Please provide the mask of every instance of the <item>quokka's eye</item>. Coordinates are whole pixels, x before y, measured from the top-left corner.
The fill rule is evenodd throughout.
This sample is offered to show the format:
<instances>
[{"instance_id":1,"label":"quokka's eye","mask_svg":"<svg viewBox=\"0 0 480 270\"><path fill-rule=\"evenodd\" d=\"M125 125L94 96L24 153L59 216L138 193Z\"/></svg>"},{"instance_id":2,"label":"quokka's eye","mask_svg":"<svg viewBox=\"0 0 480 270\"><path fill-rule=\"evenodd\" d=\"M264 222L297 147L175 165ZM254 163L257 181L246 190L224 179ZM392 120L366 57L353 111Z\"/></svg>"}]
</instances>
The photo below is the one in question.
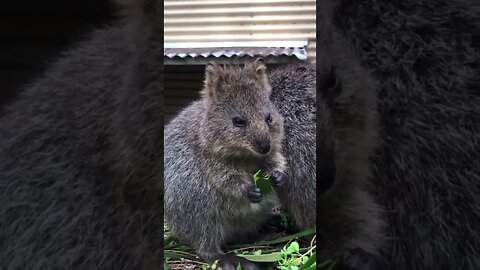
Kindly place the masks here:
<instances>
[{"instance_id":1,"label":"quokka's eye","mask_svg":"<svg viewBox=\"0 0 480 270\"><path fill-rule=\"evenodd\" d=\"M234 126L238 127L242 127L246 126L246 121L243 119L239 117L234 117L232 120Z\"/></svg>"},{"instance_id":2,"label":"quokka's eye","mask_svg":"<svg viewBox=\"0 0 480 270\"><path fill-rule=\"evenodd\" d=\"M265 119L268 124L270 124L272 121L273 120L271 114L269 113Z\"/></svg>"}]
</instances>

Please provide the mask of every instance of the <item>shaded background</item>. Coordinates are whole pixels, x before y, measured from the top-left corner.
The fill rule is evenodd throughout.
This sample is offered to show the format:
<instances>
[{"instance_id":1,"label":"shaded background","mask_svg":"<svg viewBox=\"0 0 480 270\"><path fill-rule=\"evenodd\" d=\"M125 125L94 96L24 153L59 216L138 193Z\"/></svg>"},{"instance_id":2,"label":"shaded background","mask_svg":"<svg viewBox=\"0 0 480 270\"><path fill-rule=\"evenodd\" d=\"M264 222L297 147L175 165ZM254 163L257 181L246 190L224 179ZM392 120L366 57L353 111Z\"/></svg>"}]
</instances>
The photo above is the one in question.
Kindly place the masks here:
<instances>
[{"instance_id":1,"label":"shaded background","mask_svg":"<svg viewBox=\"0 0 480 270\"><path fill-rule=\"evenodd\" d=\"M365 66L371 70L378 83L378 108L381 140L373 159L373 185L377 200L383 207L387 221L387 247L396 255L384 254L397 269L480 269L480 232L480 160L478 155L480 147L480 116L479 51L480 31L478 22L480 2L476 0L364 0L360 1L342 0L335 17L336 24L352 45Z\"/></svg>"},{"instance_id":2,"label":"shaded background","mask_svg":"<svg viewBox=\"0 0 480 270\"><path fill-rule=\"evenodd\" d=\"M101 27L111 22L114 18L114 10L108 0L2 0L0 4L0 106L9 102L25 85L33 80L36 76L40 76L44 68L70 46L81 39L93 29Z\"/></svg>"}]
</instances>

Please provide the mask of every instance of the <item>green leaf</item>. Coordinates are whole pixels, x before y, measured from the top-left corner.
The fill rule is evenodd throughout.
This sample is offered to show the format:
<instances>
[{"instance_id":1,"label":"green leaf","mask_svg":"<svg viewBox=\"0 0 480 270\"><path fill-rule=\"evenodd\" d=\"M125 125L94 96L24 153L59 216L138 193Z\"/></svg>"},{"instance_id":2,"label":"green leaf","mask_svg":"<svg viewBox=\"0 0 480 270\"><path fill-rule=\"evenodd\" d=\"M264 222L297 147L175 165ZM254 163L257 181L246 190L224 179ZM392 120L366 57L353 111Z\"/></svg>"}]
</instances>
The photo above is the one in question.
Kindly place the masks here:
<instances>
[{"instance_id":1,"label":"green leaf","mask_svg":"<svg viewBox=\"0 0 480 270\"><path fill-rule=\"evenodd\" d=\"M292 265L299 266L303 263L302 262L301 258L295 258L292 263L294 264Z\"/></svg>"},{"instance_id":2,"label":"green leaf","mask_svg":"<svg viewBox=\"0 0 480 270\"><path fill-rule=\"evenodd\" d=\"M307 269L315 263L316 263L316 252L314 252L306 262L304 262L303 266L299 269L301 270L305 270Z\"/></svg>"},{"instance_id":3,"label":"green leaf","mask_svg":"<svg viewBox=\"0 0 480 270\"><path fill-rule=\"evenodd\" d=\"M240 264L241 263L239 263L236 268L236 270L242 270L243 269Z\"/></svg>"},{"instance_id":4,"label":"green leaf","mask_svg":"<svg viewBox=\"0 0 480 270\"><path fill-rule=\"evenodd\" d=\"M287 242L294 239L306 236L315 234L316 232L315 228L310 228L300 232L290 235L272 240L260 242L256 242L255 245L259 246L270 245ZM251 242L247 244L232 245L228 247L232 249L237 248L242 248L251 246Z\"/></svg>"},{"instance_id":5,"label":"green leaf","mask_svg":"<svg viewBox=\"0 0 480 270\"><path fill-rule=\"evenodd\" d=\"M251 255L237 255L251 261L256 262L275 262L281 259L281 252L274 252L272 253L267 254Z\"/></svg>"},{"instance_id":6,"label":"green leaf","mask_svg":"<svg viewBox=\"0 0 480 270\"><path fill-rule=\"evenodd\" d=\"M164 247L169 247L174 240L174 237L172 236L168 236L168 237L164 239Z\"/></svg>"},{"instance_id":7,"label":"green leaf","mask_svg":"<svg viewBox=\"0 0 480 270\"><path fill-rule=\"evenodd\" d=\"M270 193L272 190L272 188L270 180L264 179L263 178L256 181L256 186L259 188L262 195L266 195Z\"/></svg>"},{"instance_id":8,"label":"green leaf","mask_svg":"<svg viewBox=\"0 0 480 270\"><path fill-rule=\"evenodd\" d=\"M308 260L309 259L308 256L303 256L301 257L302 263L303 266Z\"/></svg>"},{"instance_id":9,"label":"green leaf","mask_svg":"<svg viewBox=\"0 0 480 270\"><path fill-rule=\"evenodd\" d=\"M256 251L255 250L253 254L256 255L261 255L262 254L262 250L260 249Z\"/></svg>"},{"instance_id":10,"label":"green leaf","mask_svg":"<svg viewBox=\"0 0 480 270\"><path fill-rule=\"evenodd\" d=\"M164 262L163 267L164 270L170 270L170 265L169 267L168 263Z\"/></svg>"},{"instance_id":11,"label":"green leaf","mask_svg":"<svg viewBox=\"0 0 480 270\"><path fill-rule=\"evenodd\" d=\"M296 242L292 242L287 249L287 254L298 253L299 251L299 246L298 242L294 241Z\"/></svg>"},{"instance_id":12,"label":"green leaf","mask_svg":"<svg viewBox=\"0 0 480 270\"><path fill-rule=\"evenodd\" d=\"M296 266L291 266L290 269L293 270L298 270L298 267Z\"/></svg>"},{"instance_id":13,"label":"green leaf","mask_svg":"<svg viewBox=\"0 0 480 270\"><path fill-rule=\"evenodd\" d=\"M257 186L260 190L262 195L265 195L271 192L272 191L272 187L271 182L269 178L270 176L262 173L261 170L259 170L253 175L255 186Z\"/></svg>"},{"instance_id":14,"label":"green leaf","mask_svg":"<svg viewBox=\"0 0 480 270\"><path fill-rule=\"evenodd\" d=\"M218 267L219 260L215 260L212 265L211 268L213 269L217 269Z\"/></svg>"}]
</instances>

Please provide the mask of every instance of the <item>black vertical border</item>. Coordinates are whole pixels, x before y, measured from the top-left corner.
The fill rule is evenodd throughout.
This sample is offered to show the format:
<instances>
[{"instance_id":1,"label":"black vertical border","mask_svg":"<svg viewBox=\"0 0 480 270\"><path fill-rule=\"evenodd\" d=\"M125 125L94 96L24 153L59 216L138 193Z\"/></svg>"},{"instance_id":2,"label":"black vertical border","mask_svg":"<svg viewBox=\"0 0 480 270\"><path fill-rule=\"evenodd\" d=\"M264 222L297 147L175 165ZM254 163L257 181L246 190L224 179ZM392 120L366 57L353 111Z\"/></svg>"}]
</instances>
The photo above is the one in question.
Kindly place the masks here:
<instances>
[{"instance_id":1,"label":"black vertical border","mask_svg":"<svg viewBox=\"0 0 480 270\"><path fill-rule=\"evenodd\" d=\"M160 18L156 20L160 29L159 33L161 33L161 45L159 49L161 53L160 65L159 69L161 69L160 76L160 84L161 88L160 91L162 92L161 99L162 113L163 111L161 122L162 120L162 130L161 134L162 142L162 146L160 155L162 160L161 165L161 169L160 178L162 183L160 188L161 192L161 220L165 223L164 212L164 139L165 117L165 82L164 51L164 0L158 0L158 10L161 10ZM163 239L165 239L163 227L162 229L162 241L160 250L162 264L161 269L164 270L164 243Z\"/></svg>"},{"instance_id":2,"label":"black vertical border","mask_svg":"<svg viewBox=\"0 0 480 270\"><path fill-rule=\"evenodd\" d=\"M318 95L320 95L319 88L319 80L318 71L321 69L319 64L321 60L321 56L320 52L321 44L320 36L321 34L319 22L319 9L321 9L321 1L324 0L316 1L316 57L315 61L316 67L316 97L315 95L317 107L318 109L318 101L319 103ZM317 178L316 179L316 195L317 193L316 200L316 231L320 227L319 224L318 214L319 212L318 202L319 190L319 183L318 179L319 173L319 167L316 163L316 174ZM320 119L318 110L316 109L315 114L316 112L316 150L319 146L318 136L319 130L318 119ZM316 264L317 266L321 263L318 255L316 258ZM316 155L316 162L318 162L318 151L315 151ZM317 249L317 255L318 253L318 247Z\"/></svg>"}]
</instances>

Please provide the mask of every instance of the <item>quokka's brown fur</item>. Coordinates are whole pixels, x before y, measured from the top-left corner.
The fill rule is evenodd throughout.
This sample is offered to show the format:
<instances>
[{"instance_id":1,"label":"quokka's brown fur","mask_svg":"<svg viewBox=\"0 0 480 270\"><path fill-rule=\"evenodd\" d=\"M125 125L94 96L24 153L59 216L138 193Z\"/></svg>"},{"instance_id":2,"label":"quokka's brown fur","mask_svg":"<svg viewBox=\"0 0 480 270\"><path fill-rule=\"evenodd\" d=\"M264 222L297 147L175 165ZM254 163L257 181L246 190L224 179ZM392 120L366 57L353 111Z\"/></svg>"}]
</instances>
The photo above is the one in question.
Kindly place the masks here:
<instances>
[{"instance_id":1,"label":"quokka's brown fur","mask_svg":"<svg viewBox=\"0 0 480 270\"><path fill-rule=\"evenodd\" d=\"M267 78L266 67L260 59L244 67L236 66L223 67L213 64L207 66L201 100L196 101L186 108L165 127L165 149L165 217L173 232L180 240L192 246L203 259L210 261L221 258L223 245L227 242L255 231L267 220L272 209L278 202L277 194L273 192L263 197L261 203L252 203L248 198L248 194L254 187L253 176L258 169L271 174L275 171L284 172L286 168L285 160L281 152L281 145L283 137L283 118L270 100L271 88ZM267 154L260 154L257 148L258 143L265 140L270 141L271 148ZM232 120L235 116L247 121L244 127L235 126ZM256 269L256 266L243 261L245 269ZM228 265L223 261L225 269L235 268L235 264ZM267 121L270 114L271 124Z\"/></svg>"}]
</instances>

